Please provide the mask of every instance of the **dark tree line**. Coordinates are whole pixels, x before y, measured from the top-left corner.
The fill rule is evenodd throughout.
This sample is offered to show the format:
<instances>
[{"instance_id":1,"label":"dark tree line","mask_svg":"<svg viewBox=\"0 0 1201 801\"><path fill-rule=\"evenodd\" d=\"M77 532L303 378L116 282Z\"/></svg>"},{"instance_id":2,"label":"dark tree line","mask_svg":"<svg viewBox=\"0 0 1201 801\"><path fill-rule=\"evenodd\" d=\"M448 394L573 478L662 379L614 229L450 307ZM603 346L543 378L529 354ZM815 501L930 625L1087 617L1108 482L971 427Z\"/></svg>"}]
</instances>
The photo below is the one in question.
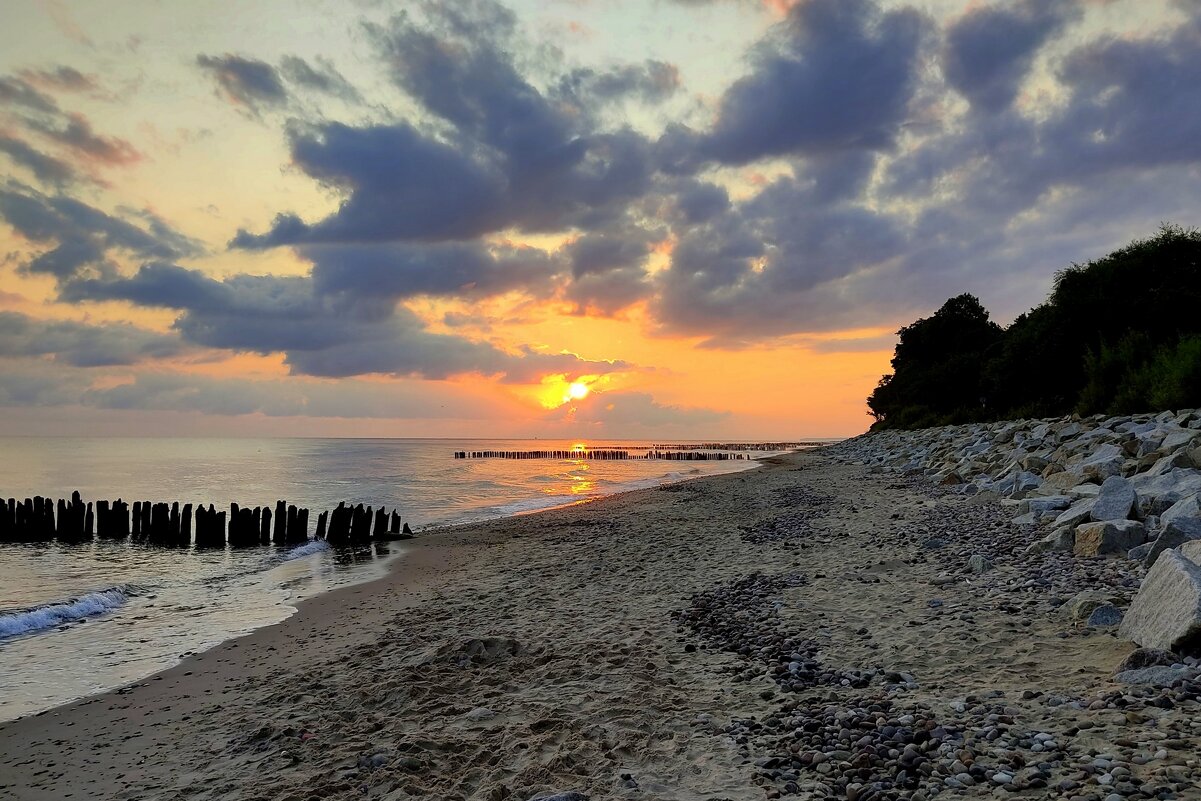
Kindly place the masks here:
<instances>
[{"instance_id":1,"label":"dark tree line","mask_svg":"<svg viewBox=\"0 0 1201 801\"><path fill-rule=\"evenodd\" d=\"M1201 232L1166 224L1152 237L1136 241L1100 259L1059 271L1049 298L1003 328L990 320L988 311L970 293L951 298L937 312L900 329L890 375L884 375L866 402L878 428L913 428L978 421L1095 413L1120 414L1201 406Z\"/></svg>"}]
</instances>

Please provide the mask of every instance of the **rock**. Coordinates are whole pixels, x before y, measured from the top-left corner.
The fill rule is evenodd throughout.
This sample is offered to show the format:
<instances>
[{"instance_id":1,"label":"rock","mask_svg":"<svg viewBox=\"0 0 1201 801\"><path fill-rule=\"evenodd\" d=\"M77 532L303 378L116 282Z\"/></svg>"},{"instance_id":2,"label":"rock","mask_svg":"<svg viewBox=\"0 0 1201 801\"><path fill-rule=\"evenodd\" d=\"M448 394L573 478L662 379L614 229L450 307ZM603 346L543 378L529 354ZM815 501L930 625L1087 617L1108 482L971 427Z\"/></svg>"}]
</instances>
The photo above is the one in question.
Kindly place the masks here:
<instances>
[{"instance_id":1,"label":"rock","mask_svg":"<svg viewBox=\"0 0 1201 801\"><path fill-rule=\"evenodd\" d=\"M1101 489L1090 512L1091 520L1098 521L1120 520L1128 518L1137 501L1137 494L1130 481L1120 476L1115 475L1108 478L1101 484Z\"/></svg>"},{"instance_id":2,"label":"rock","mask_svg":"<svg viewBox=\"0 0 1201 801\"><path fill-rule=\"evenodd\" d=\"M482 721L489 720L497 716L497 712L485 707L477 707L467 712L465 716L468 720L475 721Z\"/></svg>"},{"instance_id":3,"label":"rock","mask_svg":"<svg viewBox=\"0 0 1201 801\"><path fill-rule=\"evenodd\" d=\"M1175 668L1168 666L1155 666L1125 671L1115 674L1114 680L1121 684L1149 685L1162 687L1171 686L1173 682L1183 677L1187 673L1187 668Z\"/></svg>"},{"instance_id":4,"label":"rock","mask_svg":"<svg viewBox=\"0 0 1201 801\"><path fill-rule=\"evenodd\" d=\"M1194 564L1201 566L1201 540L1194 540L1183 544L1178 549L1179 553L1186 559Z\"/></svg>"},{"instance_id":5,"label":"rock","mask_svg":"<svg viewBox=\"0 0 1201 801\"><path fill-rule=\"evenodd\" d=\"M1107 627L1119 625L1123 617L1122 611L1112 604L1105 603L1099 606L1094 609L1087 618L1086 625L1093 627Z\"/></svg>"},{"instance_id":6,"label":"rock","mask_svg":"<svg viewBox=\"0 0 1201 801\"><path fill-rule=\"evenodd\" d=\"M547 795L535 795L528 801L588 801L589 797L582 793L575 791L568 791Z\"/></svg>"},{"instance_id":7,"label":"rock","mask_svg":"<svg viewBox=\"0 0 1201 801\"><path fill-rule=\"evenodd\" d=\"M1112 520L1103 522L1089 523L1078 526L1075 532L1074 553L1080 556L1091 556L1113 554L1125 554L1132 548L1143 543L1145 536L1145 530L1143 524L1137 521L1123 520Z\"/></svg>"},{"instance_id":8,"label":"rock","mask_svg":"<svg viewBox=\"0 0 1201 801\"><path fill-rule=\"evenodd\" d=\"M1062 513L1056 518L1053 524L1055 527L1064 526L1074 526L1090 519L1092 509L1096 501L1096 498L1087 498L1078 502Z\"/></svg>"},{"instance_id":9,"label":"rock","mask_svg":"<svg viewBox=\"0 0 1201 801\"><path fill-rule=\"evenodd\" d=\"M1201 638L1201 567L1191 562L1176 551L1165 551L1156 561L1144 578L1140 589L1126 614L1119 630L1120 636L1146 648L1180 652L1196 645Z\"/></svg>"},{"instance_id":10,"label":"rock","mask_svg":"<svg viewBox=\"0 0 1201 801\"><path fill-rule=\"evenodd\" d=\"M1153 566L1163 552L1181 547L1192 540L1188 533L1173 524L1167 524L1151 545L1143 559L1144 566L1149 567Z\"/></svg>"},{"instance_id":11,"label":"rock","mask_svg":"<svg viewBox=\"0 0 1201 801\"><path fill-rule=\"evenodd\" d=\"M967 566L973 573L980 574L990 571L995 567L994 563L984 556L980 554L974 554L968 559Z\"/></svg>"},{"instance_id":12,"label":"rock","mask_svg":"<svg viewBox=\"0 0 1201 801\"><path fill-rule=\"evenodd\" d=\"M1139 474L1130 479L1139 497L1140 511L1144 514L1160 514L1185 497L1201 492L1201 470L1193 469L1175 469L1161 475Z\"/></svg>"},{"instance_id":13,"label":"rock","mask_svg":"<svg viewBox=\"0 0 1201 801\"><path fill-rule=\"evenodd\" d=\"M1186 533L1188 539L1201 539L1201 495L1193 494L1182 499L1163 512L1161 518L1161 525L1175 524L1177 528Z\"/></svg>"},{"instance_id":14,"label":"rock","mask_svg":"<svg viewBox=\"0 0 1201 801\"><path fill-rule=\"evenodd\" d=\"M1077 472L1086 479L1100 483L1111 476L1120 475L1124 462L1124 457L1120 448L1111 444L1102 444L1078 466Z\"/></svg>"},{"instance_id":15,"label":"rock","mask_svg":"<svg viewBox=\"0 0 1201 801\"><path fill-rule=\"evenodd\" d=\"M1144 543L1129 550L1126 555L1126 558L1131 561L1143 561L1148 555L1150 551L1154 546L1154 541Z\"/></svg>"},{"instance_id":16,"label":"rock","mask_svg":"<svg viewBox=\"0 0 1201 801\"><path fill-rule=\"evenodd\" d=\"M1185 429L1173 431L1166 436L1160 445L1160 449L1164 451L1172 451L1189 444L1201 433L1195 430Z\"/></svg>"},{"instance_id":17,"label":"rock","mask_svg":"<svg viewBox=\"0 0 1201 801\"><path fill-rule=\"evenodd\" d=\"M1027 505L1028 511L1040 514L1053 511L1065 510L1072 504L1073 500L1072 496L1062 495L1055 495L1051 496L1030 498L1026 501Z\"/></svg>"},{"instance_id":18,"label":"rock","mask_svg":"<svg viewBox=\"0 0 1201 801\"><path fill-rule=\"evenodd\" d=\"M1048 552L1067 552L1073 549L1075 538L1074 528L1070 526L1062 526L1027 548L1027 553L1034 554Z\"/></svg>"},{"instance_id":19,"label":"rock","mask_svg":"<svg viewBox=\"0 0 1201 801\"><path fill-rule=\"evenodd\" d=\"M1114 672L1118 673L1156 666L1171 666L1179 661L1178 657L1171 652L1148 648L1138 648L1125 658Z\"/></svg>"},{"instance_id":20,"label":"rock","mask_svg":"<svg viewBox=\"0 0 1201 801\"><path fill-rule=\"evenodd\" d=\"M1077 594L1067 601L1060 609L1061 614L1071 621L1082 621L1087 620L1094 610L1103 605L1113 605L1117 600L1107 593L1096 590L1085 590Z\"/></svg>"}]
</instances>

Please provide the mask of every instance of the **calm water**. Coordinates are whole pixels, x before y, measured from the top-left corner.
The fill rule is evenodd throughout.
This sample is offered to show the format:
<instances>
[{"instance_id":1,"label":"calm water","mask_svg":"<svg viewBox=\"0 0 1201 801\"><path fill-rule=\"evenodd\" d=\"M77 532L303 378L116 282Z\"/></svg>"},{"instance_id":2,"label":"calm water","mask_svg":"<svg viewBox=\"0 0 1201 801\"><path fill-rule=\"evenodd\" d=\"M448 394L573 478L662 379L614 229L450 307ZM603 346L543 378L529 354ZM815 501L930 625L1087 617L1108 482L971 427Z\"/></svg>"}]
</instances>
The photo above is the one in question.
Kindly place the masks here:
<instances>
[{"instance_id":1,"label":"calm water","mask_svg":"<svg viewBox=\"0 0 1201 801\"><path fill-rule=\"evenodd\" d=\"M686 478L744 469L754 462L454 460L454 450L570 449L572 442L549 440L144 439L0 438L0 492L5 497L67 497L77 489L85 501L116 498L215 505L272 506L279 498L309 509L312 528L318 511L335 507L341 501L396 508L417 532L435 525L495 518ZM184 551L110 542L81 545L0 545L0 720L11 719L144 677L228 638L286 618L301 598L382 575L390 558L403 558L403 545L336 552L319 542L297 548L267 547L234 551ZM588 441L590 447L641 448L648 443Z\"/></svg>"}]
</instances>

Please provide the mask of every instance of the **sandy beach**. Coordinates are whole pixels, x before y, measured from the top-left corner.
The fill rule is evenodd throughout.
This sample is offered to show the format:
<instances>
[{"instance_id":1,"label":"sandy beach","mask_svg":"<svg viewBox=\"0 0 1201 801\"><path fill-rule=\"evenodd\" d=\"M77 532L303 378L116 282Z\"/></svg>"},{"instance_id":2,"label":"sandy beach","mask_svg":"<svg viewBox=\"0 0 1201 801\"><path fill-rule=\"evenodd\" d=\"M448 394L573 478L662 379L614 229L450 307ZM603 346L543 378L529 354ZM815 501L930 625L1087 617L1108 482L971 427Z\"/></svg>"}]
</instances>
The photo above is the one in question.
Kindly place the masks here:
<instances>
[{"instance_id":1,"label":"sandy beach","mask_svg":"<svg viewBox=\"0 0 1201 801\"><path fill-rule=\"evenodd\" d=\"M627 493L597 502L417 537L386 578L306 600L289 620L224 644L130 687L0 726L0 799L524 799L576 792L592 798L759 799L787 795L867 800L898 797L868 785L880 777L937 784L953 797L1108 797L1084 764L1100 755L1121 762L1132 786L1192 787L1199 732L1178 709L1112 704L1112 672L1135 647L1114 635L1066 622L1053 601L1079 583L1108 581L1113 568L1102 560L1060 569L1034 593L1028 571L1047 567L1018 555L1020 532L980 500L940 494L928 480L899 480L813 451L781 457L751 471ZM840 728L877 739L916 730L838 778ZM939 759L960 760L966 777L990 762L1012 766L1013 782L943 783ZM962 566L968 552L991 542L995 569L978 576ZM1036 776L1037 746L1059 761ZM847 724L855 708L876 722ZM912 782L904 797L927 798Z\"/></svg>"}]
</instances>

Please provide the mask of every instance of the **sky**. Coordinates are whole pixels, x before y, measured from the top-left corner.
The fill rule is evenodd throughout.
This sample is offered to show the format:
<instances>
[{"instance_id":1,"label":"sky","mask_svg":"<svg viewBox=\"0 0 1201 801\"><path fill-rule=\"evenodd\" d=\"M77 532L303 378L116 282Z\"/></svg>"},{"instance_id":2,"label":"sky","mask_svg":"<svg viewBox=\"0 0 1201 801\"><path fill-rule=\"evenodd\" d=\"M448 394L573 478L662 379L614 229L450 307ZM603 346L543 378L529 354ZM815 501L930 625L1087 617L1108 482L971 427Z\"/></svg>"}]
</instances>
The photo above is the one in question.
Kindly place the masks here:
<instances>
[{"instance_id":1,"label":"sky","mask_svg":"<svg viewBox=\"0 0 1201 801\"><path fill-rule=\"evenodd\" d=\"M0 17L0 435L335 436L788 439L856 435L869 425L865 398L888 367L898 329L964 291L976 294L1002 325L1045 298L1056 270L1100 256L1169 222L1196 227L1201 201L1201 2L1197 0L580 0L90 2L10 0Z\"/></svg>"}]
</instances>

